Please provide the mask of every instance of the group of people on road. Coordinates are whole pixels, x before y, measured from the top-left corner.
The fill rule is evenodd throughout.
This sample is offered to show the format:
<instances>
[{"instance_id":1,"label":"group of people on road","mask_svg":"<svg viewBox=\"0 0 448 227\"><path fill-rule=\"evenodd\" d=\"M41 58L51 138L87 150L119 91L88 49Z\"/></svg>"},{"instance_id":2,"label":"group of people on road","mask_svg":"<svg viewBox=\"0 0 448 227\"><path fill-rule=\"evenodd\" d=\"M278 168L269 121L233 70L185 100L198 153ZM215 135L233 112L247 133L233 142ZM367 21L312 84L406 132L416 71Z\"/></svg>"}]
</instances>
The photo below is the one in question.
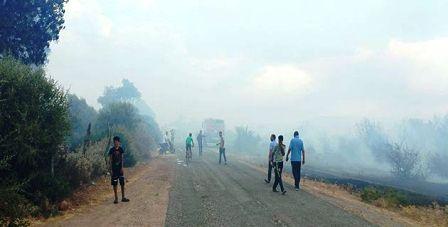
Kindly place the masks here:
<instances>
[{"instance_id":1,"label":"group of people on road","mask_svg":"<svg viewBox=\"0 0 448 227\"><path fill-rule=\"evenodd\" d=\"M289 160L289 156L291 153L291 165L295 183L294 185L297 192L300 188L301 168L305 163L305 151L304 147L303 142L299 137L299 132L295 131L289 145L288 149L286 154L286 144L285 146L283 142L284 139L282 135L279 135L276 142L276 135L272 134L270 138L268 162L268 176L265 180L266 184L271 182L272 170L274 170L274 177L275 175L274 183L272 188L273 192L278 192L277 188L279 185L283 196L286 192L283 185L282 174L284 165L283 160L284 156L286 155L286 162L290 161Z\"/></svg>"},{"instance_id":2,"label":"group of people on road","mask_svg":"<svg viewBox=\"0 0 448 227\"><path fill-rule=\"evenodd\" d=\"M301 169L305 162L305 151L303 142L299 137L299 132L295 131L286 152L286 146L283 142L284 138L280 134L277 139L275 134L270 135L270 139L268 161L268 175L264 182L271 183L272 174L272 170L274 170L274 183L272 188L273 192L279 192L277 189L279 185L282 195L286 194L286 191L283 185L282 176L284 165L283 159L286 154L286 162L289 162L289 155L291 155L291 166L295 184L295 189L297 192L300 188ZM119 136L113 137L114 146L108 151L111 176L111 184L113 187L115 200L114 203L118 203L117 187L119 182L121 189L121 202L130 202L125 196L125 182L123 168L123 157L124 151L121 145ZM219 142L216 144L219 148L219 164L221 164L223 158L225 166L227 162L225 151L225 142L222 130L219 133ZM192 147L194 147L194 141L191 133L190 132L186 140L186 155L192 155ZM203 140L205 136L201 130L197 137L199 151L199 155L202 155ZM172 143L173 139L169 140L168 131L165 135L164 140L167 143Z\"/></svg>"},{"instance_id":3,"label":"group of people on road","mask_svg":"<svg viewBox=\"0 0 448 227\"><path fill-rule=\"evenodd\" d=\"M219 137L219 142L216 144L219 148L219 164L223 163L222 162L222 158L224 159L224 163L226 166L227 162L227 161L225 153L225 143L222 130L218 133ZM190 132L186 139L186 158L192 157L192 147L194 147L194 143L192 135ZM199 156L202 156L203 150L203 144L205 136L202 132L202 130L201 129L199 133L197 136L197 142L199 154Z\"/></svg>"}]
</instances>

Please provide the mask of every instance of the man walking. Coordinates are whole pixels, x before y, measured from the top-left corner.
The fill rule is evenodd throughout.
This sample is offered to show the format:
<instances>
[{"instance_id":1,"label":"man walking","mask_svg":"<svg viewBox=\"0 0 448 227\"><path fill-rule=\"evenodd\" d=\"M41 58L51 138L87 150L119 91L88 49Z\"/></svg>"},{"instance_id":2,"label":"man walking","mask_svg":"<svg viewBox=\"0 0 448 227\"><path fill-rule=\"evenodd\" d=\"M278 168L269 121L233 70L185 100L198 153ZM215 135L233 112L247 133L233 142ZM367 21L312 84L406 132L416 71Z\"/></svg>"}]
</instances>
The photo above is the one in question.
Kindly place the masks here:
<instances>
[{"instance_id":1,"label":"man walking","mask_svg":"<svg viewBox=\"0 0 448 227\"><path fill-rule=\"evenodd\" d=\"M279 134L278 139L278 143L273 150L272 154L272 158L273 162L272 164L274 169L275 177L274 183L273 186L273 192L278 192L277 187L279 184L282 194L285 195L286 191L284 188L282 180L283 161L283 157L285 154L285 146L283 143L283 136Z\"/></svg>"},{"instance_id":2,"label":"man walking","mask_svg":"<svg viewBox=\"0 0 448 227\"><path fill-rule=\"evenodd\" d=\"M270 137L269 151L268 160L268 175L266 180L265 178L265 182L268 183L270 183L271 179L272 171L273 166L272 165L273 160L272 159L272 154L273 150L277 144L275 140L276 140L276 138L275 134L272 134Z\"/></svg>"},{"instance_id":3,"label":"man walking","mask_svg":"<svg viewBox=\"0 0 448 227\"><path fill-rule=\"evenodd\" d=\"M290 143L286 158L287 162L289 158L289 154L291 153L291 162L292 170L295 182L295 189L297 192L300 188L301 166L305 164L305 151L304 147L303 142L299 137L299 132L295 130L294 134L294 138L290 141Z\"/></svg>"},{"instance_id":4,"label":"man walking","mask_svg":"<svg viewBox=\"0 0 448 227\"><path fill-rule=\"evenodd\" d=\"M219 132L220 142L216 145L219 145L219 164L221 164L221 158L223 155L224 161L225 166L227 164L226 160L225 151L225 142L224 140L222 131Z\"/></svg>"},{"instance_id":5,"label":"man walking","mask_svg":"<svg viewBox=\"0 0 448 227\"><path fill-rule=\"evenodd\" d=\"M114 146L109 151L109 162L112 174L111 175L111 184L113 187L115 199L114 202L116 204L118 203L117 186L119 181L121 188L122 200L120 201L125 202L130 202L128 201L130 200L125 197L125 189L124 187L125 183L123 167L123 155L124 151L120 145L120 139L117 135L113 138Z\"/></svg>"},{"instance_id":6,"label":"man walking","mask_svg":"<svg viewBox=\"0 0 448 227\"><path fill-rule=\"evenodd\" d=\"M199 153L199 156L202 156L203 146L203 138L205 137L202 132L202 130L200 130L199 134L197 136L197 141Z\"/></svg>"}]
</instances>

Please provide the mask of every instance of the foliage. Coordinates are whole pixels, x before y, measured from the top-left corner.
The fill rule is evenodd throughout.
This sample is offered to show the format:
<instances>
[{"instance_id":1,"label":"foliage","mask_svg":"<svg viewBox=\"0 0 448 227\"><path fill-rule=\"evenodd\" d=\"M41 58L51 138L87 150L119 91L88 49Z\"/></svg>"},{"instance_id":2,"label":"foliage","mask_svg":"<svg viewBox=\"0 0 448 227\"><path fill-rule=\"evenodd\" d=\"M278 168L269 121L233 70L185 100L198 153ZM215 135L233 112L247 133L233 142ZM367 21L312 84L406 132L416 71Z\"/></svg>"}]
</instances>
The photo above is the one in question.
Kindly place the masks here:
<instances>
[{"instance_id":1,"label":"foliage","mask_svg":"<svg viewBox=\"0 0 448 227\"><path fill-rule=\"evenodd\" d=\"M25 217L29 216L32 212L33 207L32 206L25 197L18 192L20 187L16 185L17 186L6 187L0 187L0 226L25 226L29 224Z\"/></svg>"},{"instance_id":2,"label":"foliage","mask_svg":"<svg viewBox=\"0 0 448 227\"><path fill-rule=\"evenodd\" d=\"M104 136L108 130L117 128L121 127L125 129L132 130L138 125L141 120L138 114L137 110L131 103L123 102L116 103L111 103L101 109L98 116L97 122L95 126L97 132Z\"/></svg>"},{"instance_id":3,"label":"foliage","mask_svg":"<svg viewBox=\"0 0 448 227\"><path fill-rule=\"evenodd\" d=\"M73 188L75 188L86 183L88 183L98 177L102 176L108 171L108 167L106 162L104 148L108 140L104 139L103 140L93 143L89 146L84 154L81 150L81 148L77 149L76 152L72 152L67 154L65 158L65 164L63 170L63 175L67 176L66 179Z\"/></svg>"},{"instance_id":4,"label":"foliage","mask_svg":"<svg viewBox=\"0 0 448 227\"><path fill-rule=\"evenodd\" d=\"M410 204L409 200L408 200L406 195L401 192L391 188L379 188L371 186L370 186L363 188L361 191L361 198L364 202L371 203L387 208L392 207L396 207Z\"/></svg>"},{"instance_id":5,"label":"foliage","mask_svg":"<svg viewBox=\"0 0 448 227\"><path fill-rule=\"evenodd\" d=\"M35 184L35 182L44 182L41 177L50 175L52 165L56 160L61 150L60 146L63 142L69 130L68 111L68 106L65 92L55 81L46 77L43 69L33 69L9 57L0 59L0 148L0 174L2 178L1 191L7 191L12 196L18 198L16 203L8 203L7 210L14 210L23 205L19 196L34 200L37 194L42 194L42 197L49 196L45 184ZM24 182L14 191L17 182Z\"/></svg>"},{"instance_id":6,"label":"foliage","mask_svg":"<svg viewBox=\"0 0 448 227\"><path fill-rule=\"evenodd\" d=\"M139 111L142 115L146 115L154 118L155 115L153 111L141 98L141 94L131 81L123 78L121 86L117 87L108 86L105 89L102 96L98 98L98 102L104 107L112 103L121 102L125 102L132 103Z\"/></svg>"},{"instance_id":7,"label":"foliage","mask_svg":"<svg viewBox=\"0 0 448 227\"><path fill-rule=\"evenodd\" d=\"M241 126L235 128L235 134L236 132L235 138L233 142L233 146L236 150L241 152L256 151L259 149L261 140L260 136L255 133L255 132L251 130L246 126L247 127Z\"/></svg>"},{"instance_id":8,"label":"foliage","mask_svg":"<svg viewBox=\"0 0 448 227\"><path fill-rule=\"evenodd\" d=\"M40 65L44 64L48 53L49 43L59 38L59 33L64 27L64 20L63 16L65 12L64 7L67 0L33 0L31 1L9 0L0 1L0 53L8 53L27 64L33 64Z\"/></svg>"},{"instance_id":9,"label":"foliage","mask_svg":"<svg viewBox=\"0 0 448 227\"><path fill-rule=\"evenodd\" d=\"M71 150L73 150L83 143L85 139L89 139L90 138L85 138L87 130L90 124L94 124L98 115L97 111L86 103L85 99L78 98L75 94L68 94L69 112L69 116L71 127L71 131L70 136L67 141Z\"/></svg>"},{"instance_id":10,"label":"foliage","mask_svg":"<svg viewBox=\"0 0 448 227\"><path fill-rule=\"evenodd\" d=\"M391 142L391 139L385 134L377 123L365 119L362 123L358 124L358 132L361 138L377 159L379 161L385 162L391 165L392 170L391 171L394 176L401 178L410 178L420 176L419 165L421 161L419 154L404 143Z\"/></svg>"},{"instance_id":11,"label":"foliage","mask_svg":"<svg viewBox=\"0 0 448 227\"><path fill-rule=\"evenodd\" d=\"M361 199L365 202L371 203L372 202L380 198L381 197L381 193L376 189L373 187L365 187L361 192Z\"/></svg>"},{"instance_id":12,"label":"foliage","mask_svg":"<svg viewBox=\"0 0 448 227\"><path fill-rule=\"evenodd\" d=\"M129 102L133 103L135 100L140 99L141 95L141 94L138 90L134 85L133 83L126 79L122 79L122 85L119 87L113 88L115 87L110 86L106 87L102 96L98 98L98 102L104 106L106 106L112 103L117 102Z\"/></svg>"}]
</instances>

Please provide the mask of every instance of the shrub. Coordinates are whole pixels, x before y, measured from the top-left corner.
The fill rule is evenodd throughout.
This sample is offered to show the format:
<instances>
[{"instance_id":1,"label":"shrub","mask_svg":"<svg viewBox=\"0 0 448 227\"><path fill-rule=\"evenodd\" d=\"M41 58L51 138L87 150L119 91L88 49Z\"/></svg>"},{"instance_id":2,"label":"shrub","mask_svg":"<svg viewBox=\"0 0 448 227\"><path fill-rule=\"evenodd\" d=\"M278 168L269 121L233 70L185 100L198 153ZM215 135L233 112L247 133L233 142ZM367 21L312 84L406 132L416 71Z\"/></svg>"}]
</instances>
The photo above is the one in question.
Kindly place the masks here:
<instances>
[{"instance_id":1,"label":"shrub","mask_svg":"<svg viewBox=\"0 0 448 227\"><path fill-rule=\"evenodd\" d=\"M81 148L80 148L74 152L67 154L65 159L64 174L67 180L73 188L75 188L94 179L103 175L107 172L107 166L106 162L107 160L105 156L106 139L101 140L101 141L91 144L86 150L85 154L83 154Z\"/></svg>"},{"instance_id":2,"label":"shrub","mask_svg":"<svg viewBox=\"0 0 448 227\"><path fill-rule=\"evenodd\" d=\"M362 201L366 202L371 203L376 200L380 198L381 196L381 194L376 188L372 187L365 187L361 192L361 197Z\"/></svg>"},{"instance_id":3,"label":"shrub","mask_svg":"<svg viewBox=\"0 0 448 227\"><path fill-rule=\"evenodd\" d=\"M53 180L51 176L54 163L58 162L57 158L61 150L60 146L64 141L69 130L68 107L65 91L52 79L47 77L41 68L33 68L9 57L0 58L0 139L2 148L0 154L0 173L2 180L0 190L15 199L11 202L2 203L7 206L2 208L1 212L7 212L0 215L4 219L14 222L26 213L18 212L26 203L23 198L30 199L37 204L37 199L47 197L56 198L66 193L65 187L56 176ZM39 178L46 175L45 179ZM22 184L14 185L18 182Z\"/></svg>"}]
</instances>

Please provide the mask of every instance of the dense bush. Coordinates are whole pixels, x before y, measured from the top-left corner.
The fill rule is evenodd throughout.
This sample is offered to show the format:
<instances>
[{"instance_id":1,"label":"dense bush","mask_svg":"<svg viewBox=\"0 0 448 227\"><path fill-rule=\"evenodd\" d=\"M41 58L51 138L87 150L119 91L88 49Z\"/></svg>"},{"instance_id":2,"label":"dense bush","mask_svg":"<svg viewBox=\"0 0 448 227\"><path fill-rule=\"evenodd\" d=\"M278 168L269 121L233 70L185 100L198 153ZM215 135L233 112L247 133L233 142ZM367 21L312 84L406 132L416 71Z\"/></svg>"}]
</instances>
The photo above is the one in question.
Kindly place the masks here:
<instances>
[{"instance_id":1,"label":"dense bush","mask_svg":"<svg viewBox=\"0 0 448 227\"><path fill-rule=\"evenodd\" d=\"M366 187L361 190L361 198L364 202L371 203L384 207L397 207L401 205L409 205L410 203L406 195L399 191L391 188L379 188L371 186L367 187Z\"/></svg>"},{"instance_id":2,"label":"dense bush","mask_svg":"<svg viewBox=\"0 0 448 227\"><path fill-rule=\"evenodd\" d=\"M22 198L26 198L32 201L41 198L52 196L44 182L41 177L53 175L53 169L61 151L61 145L69 132L68 106L65 92L55 81L47 77L42 69L37 69L27 66L11 58L7 57L0 60L0 138L2 150L0 154L0 174L2 178L2 184L0 184L0 191L7 191L8 195L18 199L10 201L5 209L6 211L17 210L24 205ZM19 212L12 217L2 213L1 217L12 218L27 214ZM51 176L58 180L57 176Z\"/></svg>"},{"instance_id":3,"label":"dense bush","mask_svg":"<svg viewBox=\"0 0 448 227\"><path fill-rule=\"evenodd\" d=\"M85 153L81 152L81 147L76 152L68 153L65 158L65 165L63 170L65 175L67 176L67 180L73 188L75 188L85 183L89 183L96 178L104 175L108 171L107 160L105 152L105 149L107 145L107 139L103 139L103 140L93 143L88 147Z\"/></svg>"}]
</instances>

